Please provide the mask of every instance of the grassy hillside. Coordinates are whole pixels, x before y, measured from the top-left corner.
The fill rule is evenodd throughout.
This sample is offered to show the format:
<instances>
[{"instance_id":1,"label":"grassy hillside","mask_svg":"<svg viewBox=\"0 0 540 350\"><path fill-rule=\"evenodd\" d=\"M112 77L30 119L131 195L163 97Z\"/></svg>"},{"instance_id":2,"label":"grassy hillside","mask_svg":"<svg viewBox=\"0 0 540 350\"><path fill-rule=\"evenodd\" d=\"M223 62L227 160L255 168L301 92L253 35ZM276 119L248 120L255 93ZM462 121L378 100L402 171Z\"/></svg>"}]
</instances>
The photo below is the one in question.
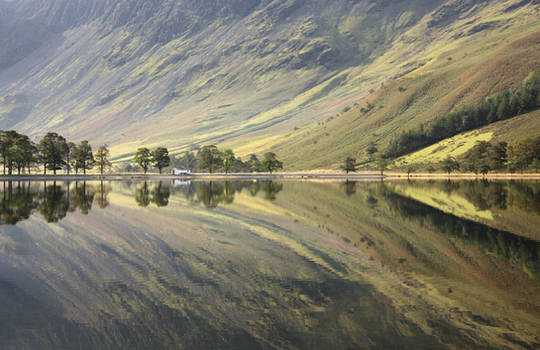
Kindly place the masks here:
<instances>
[{"instance_id":1,"label":"grassy hillside","mask_svg":"<svg viewBox=\"0 0 540 350\"><path fill-rule=\"evenodd\" d=\"M528 138L532 138L540 136L540 110L539 110L507 120L494 123L482 128L446 139L438 143L408 155L399 158L393 163L397 167L404 167L411 164L420 164L424 165L432 163L433 164L440 162L448 156L457 157L463 155L473 147L477 141L506 142L510 145L514 145L520 141Z\"/></svg>"},{"instance_id":2,"label":"grassy hillside","mask_svg":"<svg viewBox=\"0 0 540 350\"><path fill-rule=\"evenodd\" d=\"M366 99L360 100L347 111L305 128L265 139L256 139L246 144L242 141L229 144L237 147L243 153L271 149L282 156L290 169L314 168L337 168L346 156L351 156L360 161L366 158L365 150L372 141L382 151L397 132L413 128L424 122L429 121L454 109L474 104L498 92L517 85L532 71L540 66L540 23L533 21L518 30L510 30L487 36L477 36L464 41L459 45L452 41L439 40L428 51L434 56L426 58L429 63L413 72L397 79L385 82L383 86L372 93ZM520 137L532 136L535 124L521 125ZM534 122L534 117L526 119L525 123Z\"/></svg>"},{"instance_id":3,"label":"grassy hillside","mask_svg":"<svg viewBox=\"0 0 540 350\"><path fill-rule=\"evenodd\" d=\"M12 31L1 54L4 63L0 70L0 128L11 128L38 137L46 131L57 131L74 140L88 139L95 144L105 143L111 146L115 160L129 160L136 147L165 145L178 154L193 144L215 143L230 146L243 155L274 148L290 167L309 168L334 166L345 155L361 156L365 145L372 140L383 144L399 126L414 126L454 107L471 102L516 83L538 63L538 5L535 1L503 0L484 2L465 0L349 1L325 1L277 0L266 2L240 0L227 4L222 11L216 11L224 4L214 1L156 1L150 6L141 0L75 3L64 0L49 0L36 5L35 0L0 2L0 16L9 15ZM367 99L377 105L369 114L360 115L360 105L329 124L324 121L367 96L371 89L378 90ZM41 23L44 27L39 46L34 40L21 49L15 38L24 38L32 23ZM304 158L315 153L321 155L309 161ZM16 53L17 61L4 59Z\"/></svg>"}]
</instances>

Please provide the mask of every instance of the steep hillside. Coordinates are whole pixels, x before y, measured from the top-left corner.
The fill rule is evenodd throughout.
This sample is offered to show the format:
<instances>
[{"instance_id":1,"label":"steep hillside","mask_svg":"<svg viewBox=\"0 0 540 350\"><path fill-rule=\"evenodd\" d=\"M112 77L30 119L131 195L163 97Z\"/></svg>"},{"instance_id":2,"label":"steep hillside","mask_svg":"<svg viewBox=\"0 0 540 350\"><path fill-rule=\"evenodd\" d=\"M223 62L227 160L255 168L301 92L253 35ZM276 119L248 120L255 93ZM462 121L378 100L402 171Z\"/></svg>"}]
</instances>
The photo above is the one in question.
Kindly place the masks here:
<instances>
[{"instance_id":1,"label":"steep hillside","mask_svg":"<svg viewBox=\"0 0 540 350\"><path fill-rule=\"evenodd\" d=\"M282 0L172 0L12 1L0 0L0 29L8 34L0 39L0 128L11 128L36 136L55 129L73 140L88 138L91 142L110 144L117 160L128 158L138 145L165 145L175 152L180 152L192 144L227 143L244 154L270 148L268 142L279 143L278 152L299 167L317 167L333 165L335 153L311 163L295 162L304 156L290 153L290 145L301 146L301 151L309 154L325 143L305 138L305 129L285 139L291 130L322 121L364 97L368 91L386 81L385 88L369 98L388 98L383 109L372 112L374 124L353 123L360 132L351 137L338 138L339 123L347 130L350 125L341 118L327 148L359 152L362 146L373 139L381 142L406 119L415 124L461 103L479 98L517 81L530 67L537 66L538 1L407 0L398 2L384 0L328 1ZM499 58L504 51L502 66L506 62L519 69L488 79L478 71L487 61ZM398 96L408 99L422 95L408 114L392 107L399 101L389 92L399 86L393 80L400 77L408 90ZM421 104L433 105L435 93L450 92L433 107L421 109ZM514 56L504 48L516 46Z\"/></svg>"},{"instance_id":2,"label":"steep hillside","mask_svg":"<svg viewBox=\"0 0 540 350\"><path fill-rule=\"evenodd\" d=\"M430 51L432 56L429 64L412 73L388 82L345 112L309 127L285 134L260 144L258 150L271 149L283 156L287 164L293 164L293 168L305 168L336 167L348 156L352 156L361 161L367 158L365 151L369 143L375 143L381 151L385 149L389 141L399 132L410 129L460 107L472 105L505 89L516 86L529 74L540 66L540 26L538 20L514 31L505 31L485 37L481 36L464 41L461 45L441 46L449 43L442 40ZM520 138L530 137L535 130L535 118L527 118L527 125L521 128ZM239 149L247 151L253 147L249 144Z\"/></svg>"}]
</instances>

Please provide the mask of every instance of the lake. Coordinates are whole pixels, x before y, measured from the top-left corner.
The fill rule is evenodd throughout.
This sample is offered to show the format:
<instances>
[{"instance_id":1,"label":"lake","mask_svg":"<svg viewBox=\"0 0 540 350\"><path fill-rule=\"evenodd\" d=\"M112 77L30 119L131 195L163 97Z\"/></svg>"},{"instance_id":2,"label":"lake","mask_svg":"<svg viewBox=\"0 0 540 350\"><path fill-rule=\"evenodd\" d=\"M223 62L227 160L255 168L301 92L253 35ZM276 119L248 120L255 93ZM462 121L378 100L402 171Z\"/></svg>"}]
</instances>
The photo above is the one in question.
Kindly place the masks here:
<instances>
[{"instance_id":1,"label":"lake","mask_svg":"<svg viewBox=\"0 0 540 350\"><path fill-rule=\"evenodd\" d=\"M483 348L532 349L540 347L540 181L516 181L279 182L263 180L238 182L0 182L0 349L410 349Z\"/></svg>"}]
</instances>

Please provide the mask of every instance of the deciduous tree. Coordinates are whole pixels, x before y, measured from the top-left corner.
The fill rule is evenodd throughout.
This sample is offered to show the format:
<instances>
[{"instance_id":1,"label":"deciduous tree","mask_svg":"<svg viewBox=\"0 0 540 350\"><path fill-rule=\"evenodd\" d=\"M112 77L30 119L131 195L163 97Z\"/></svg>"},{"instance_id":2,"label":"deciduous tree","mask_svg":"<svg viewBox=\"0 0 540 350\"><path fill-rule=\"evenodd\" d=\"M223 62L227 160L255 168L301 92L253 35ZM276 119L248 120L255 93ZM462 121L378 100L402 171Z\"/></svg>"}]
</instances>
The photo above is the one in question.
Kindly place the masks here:
<instances>
[{"instance_id":1,"label":"deciduous tree","mask_svg":"<svg viewBox=\"0 0 540 350\"><path fill-rule=\"evenodd\" d=\"M283 169L283 163L277 159L277 155L272 152L268 152L264 154L264 157L262 163L261 163L263 168L271 173L276 170L281 169Z\"/></svg>"},{"instance_id":2,"label":"deciduous tree","mask_svg":"<svg viewBox=\"0 0 540 350\"><path fill-rule=\"evenodd\" d=\"M152 164L159 169L159 173L161 174L162 173L162 169L170 165L170 159L169 154L167 148L161 147L157 148L151 152L151 156Z\"/></svg>"},{"instance_id":3,"label":"deciduous tree","mask_svg":"<svg viewBox=\"0 0 540 350\"><path fill-rule=\"evenodd\" d=\"M205 146L200 150L199 154L200 164L199 162L200 167L204 169L208 169L211 174L219 166L223 165L223 161L221 153L216 146L212 145L208 145L210 146Z\"/></svg>"},{"instance_id":4,"label":"deciduous tree","mask_svg":"<svg viewBox=\"0 0 540 350\"><path fill-rule=\"evenodd\" d=\"M134 156L134 160L138 166L142 168L145 174L146 174L151 163L152 158L151 157L151 153L149 149L145 147L143 147L138 149Z\"/></svg>"},{"instance_id":5,"label":"deciduous tree","mask_svg":"<svg viewBox=\"0 0 540 350\"><path fill-rule=\"evenodd\" d=\"M355 172L357 171L356 164L356 159L355 159L351 157L347 157L344 162L344 163L341 167L341 169L345 171L348 175L349 172Z\"/></svg>"},{"instance_id":6,"label":"deciduous tree","mask_svg":"<svg viewBox=\"0 0 540 350\"><path fill-rule=\"evenodd\" d=\"M102 176L105 170L105 169L110 168L112 164L109 159L110 153L108 149L105 145L103 145L99 147L100 148L96 151L95 158L95 164L100 170Z\"/></svg>"},{"instance_id":7,"label":"deciduous tree","mask_svg":"<svg viewBox=\"0 0 540 350\"><path fill-rule=\"evenodd\" d=\"M226 173L227 175L229 171L234 165L236 160L236 158L232 150L228 149L222 152L223 165Z\"/></svg>"}]
</instances>

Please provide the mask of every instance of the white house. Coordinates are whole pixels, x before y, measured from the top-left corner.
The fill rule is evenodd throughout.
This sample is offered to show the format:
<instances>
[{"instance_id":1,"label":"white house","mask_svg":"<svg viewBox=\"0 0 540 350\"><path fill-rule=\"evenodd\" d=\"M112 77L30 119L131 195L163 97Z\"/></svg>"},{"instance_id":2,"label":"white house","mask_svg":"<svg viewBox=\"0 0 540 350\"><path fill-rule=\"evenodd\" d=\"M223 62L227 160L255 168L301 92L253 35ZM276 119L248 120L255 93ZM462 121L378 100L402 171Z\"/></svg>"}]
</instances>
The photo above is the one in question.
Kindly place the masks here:
<instances>
[{"instance_id":1,"label":"white house","mask_svg":"<svg viewBox=\"0 0 540 350\"><path fill-rule=\"evenodd\" d=\"M183 169L173 168L171 171L171 175L179 176L183 176L191 174L191 170L187 169Z\"/></svg>"}]
</instances>

